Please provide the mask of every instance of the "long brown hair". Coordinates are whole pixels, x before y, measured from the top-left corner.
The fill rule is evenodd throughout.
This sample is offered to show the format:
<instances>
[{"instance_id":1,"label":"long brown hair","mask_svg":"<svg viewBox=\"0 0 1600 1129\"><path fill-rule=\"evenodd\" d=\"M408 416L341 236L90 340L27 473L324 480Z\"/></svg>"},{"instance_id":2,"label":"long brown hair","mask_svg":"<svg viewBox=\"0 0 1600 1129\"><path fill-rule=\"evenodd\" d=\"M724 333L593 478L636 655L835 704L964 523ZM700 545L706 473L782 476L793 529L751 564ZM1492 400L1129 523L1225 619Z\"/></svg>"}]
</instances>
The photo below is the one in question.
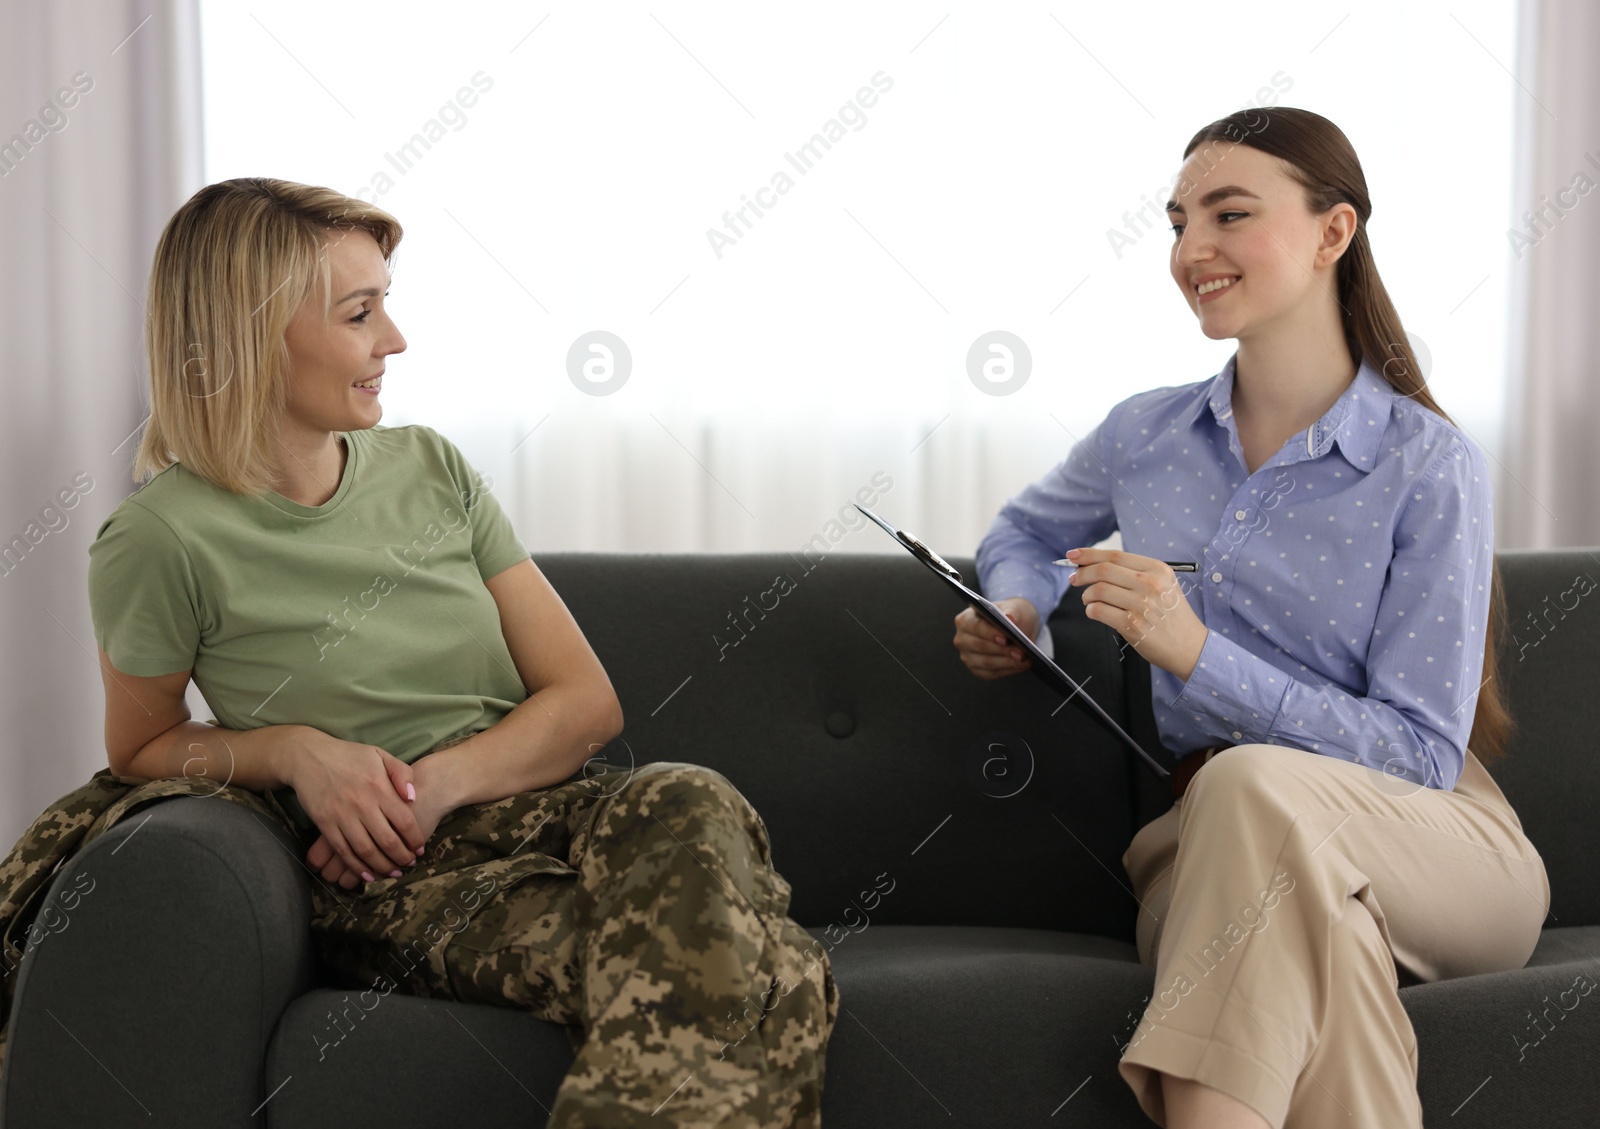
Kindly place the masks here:
<instances>
[{"instance_id":1,"label":"long brown hair","mask_svg":"<svg viewBox=\"0 0 1600 1129\"><path fill-rule=\"evenodd\" d=\"M146 332L150 385L150 417L134 459L133 477L136 484L176 462L227 491L256 497L281 484L274 457L281 440L290 362L285 334L294 314L320 285L324 320L328 317L331 294L330 236L359 229L372 235L388 263L404 234L396 218L376 206L330 189L270 178L246 177L215 183L199 189L169 220L158 241L148 285Z\"/></svg>"},{"instance_id":2,"label":"long brown hair","mask_svg":"<svg viewBox=\"0 0 1600 1129\"><path fill-rule=\"evenodd\" d=\"M1380 278L1370 248L1366 227L1372 210L1362 167L1349 140L1333 122L1309 110L1276 106L1272 110L1244 108L1201 128L1184 148L1184 160L1202 143L1225 141L1252 147L1287 162L1289 175L1304 188L1309 212L1319 215L1340 202L1350 204L1360 221L1336 268L1338 299L1345 339L1353 360L1364 357L1397 391L1454 423L1432 396L1394 306ZM1498 641L1509 632L1509 615L1498 566L1491 551L1491 600L1485 640L1483 677L1469 739L1470 751L1486 766L1505 756L1514 725L1502 679Z\"/></svg>"}]
</instances>

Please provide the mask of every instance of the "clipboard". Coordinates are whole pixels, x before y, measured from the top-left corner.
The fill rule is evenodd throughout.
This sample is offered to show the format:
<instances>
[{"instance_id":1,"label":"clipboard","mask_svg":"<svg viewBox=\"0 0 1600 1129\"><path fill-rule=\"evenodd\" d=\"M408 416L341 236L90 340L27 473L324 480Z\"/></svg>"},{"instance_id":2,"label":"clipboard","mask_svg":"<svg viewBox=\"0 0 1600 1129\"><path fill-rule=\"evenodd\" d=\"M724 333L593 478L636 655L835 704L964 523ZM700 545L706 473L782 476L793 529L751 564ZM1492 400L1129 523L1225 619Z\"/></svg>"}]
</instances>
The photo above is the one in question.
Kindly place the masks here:
<instances>
[{"instance_id":1,"label":"clipboard","mask_svg":"<svg viewBox=\"0 0 1600 1129\"><path fill-rule=\"evenodd\" d=\"M865 507L855 503L857 509L897 541L990 623L1008 636L1032 659L1032 668L1053 689L1066 695L1069 700L1079 696L1100 718L1144 763L1159 778L1167 778L1171 775L1091 697L1049 657L991 601L963 583L960 572L913 535L896 528Z\"/></svg>"}]
</instances>

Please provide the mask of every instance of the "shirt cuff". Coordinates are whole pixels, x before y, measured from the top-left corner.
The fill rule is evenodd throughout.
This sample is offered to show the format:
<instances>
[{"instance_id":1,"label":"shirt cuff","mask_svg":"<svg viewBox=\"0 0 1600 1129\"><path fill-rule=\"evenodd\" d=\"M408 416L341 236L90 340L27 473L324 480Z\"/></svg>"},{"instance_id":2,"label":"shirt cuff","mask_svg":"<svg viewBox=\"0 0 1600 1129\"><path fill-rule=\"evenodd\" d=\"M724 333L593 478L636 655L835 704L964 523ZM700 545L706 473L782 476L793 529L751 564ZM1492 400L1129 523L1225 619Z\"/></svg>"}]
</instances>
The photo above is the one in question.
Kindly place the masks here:
<instances>
[{"instance_id":1,"label":"shirt cuff","mask_svg":"<svg viewBox=\"0 0 1600 1129\"><path fill-rule=\"evenodd\" d=\"M1233 642L1214 629L1209 631L1194 670L1168 708L1189 713L1209 735L1239 743L1267 743L1292 678L1286 672Z\"/></svg>"},{"instance_id":2,"label":"shirt cuff","mask_svg":"<svg viewBox=\"0 0 1600 1129\"><path fill-rule=\"evenodd\" d=\"M1006 560L997 565L979 587L983 594L995 604L1006 598L1025 598L1034 607L1042 624L1054 611L1060 599L1051 587L1049 578L1039 573L1038 566L1015 560Z\"/></svg>"}]
</instances>

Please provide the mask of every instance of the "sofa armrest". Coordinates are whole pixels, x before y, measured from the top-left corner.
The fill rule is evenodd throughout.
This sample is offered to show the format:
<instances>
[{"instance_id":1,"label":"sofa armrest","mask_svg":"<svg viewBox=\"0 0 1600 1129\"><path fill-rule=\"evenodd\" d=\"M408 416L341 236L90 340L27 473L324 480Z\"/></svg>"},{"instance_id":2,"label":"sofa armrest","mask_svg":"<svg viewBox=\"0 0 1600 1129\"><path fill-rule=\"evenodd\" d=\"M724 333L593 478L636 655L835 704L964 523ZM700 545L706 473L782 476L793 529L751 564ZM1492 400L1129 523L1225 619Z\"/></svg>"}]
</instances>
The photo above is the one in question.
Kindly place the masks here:
<instances>
[{"instance_id":1,"label":"sofa armrest","mask_svg":"<svg viewBox=\"0 0 1600 1129\"><path fill-rule=\"evenodd\" d=\"M313 987L316 965L310 930L311 880L290 837L243 805L205 797L176 796L137 809L62 865L41 907L55 906L59 929L41 934L20 964L0 1099L0 1122L10 1129L60 1125L260 1126L251 1115L267 1095L262 1063L278 1019L291 1000Z\"/></svg>"}]
</instances>

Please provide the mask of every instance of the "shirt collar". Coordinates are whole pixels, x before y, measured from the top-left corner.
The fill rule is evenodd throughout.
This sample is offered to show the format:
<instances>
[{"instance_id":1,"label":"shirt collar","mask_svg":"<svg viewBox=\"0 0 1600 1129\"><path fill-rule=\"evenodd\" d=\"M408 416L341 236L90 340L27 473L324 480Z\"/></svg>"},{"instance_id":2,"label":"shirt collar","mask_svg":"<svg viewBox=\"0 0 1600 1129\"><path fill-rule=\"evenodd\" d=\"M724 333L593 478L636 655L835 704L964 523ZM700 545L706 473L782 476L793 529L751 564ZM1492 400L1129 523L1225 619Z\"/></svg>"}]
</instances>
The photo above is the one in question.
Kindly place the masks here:
<instances>
[{"instance_id":1,"label":"shirt collar","mask_svg":"<svg viewBox=\"0 0 1600 1129\"><path fill-rule=\"evenodd\" d=\"M1306 453L1295 459L1321 457L1337 442L1344 456L1352 466L1364 472L1372 471L1397 391L1370 363L1363 358L1355 378L1325 414L1308 429ZM1237 352L1212 380L1200 386L1193 405L1184 413L1184 422L1193 427L1208 406L1219 427L1232 417L1232 394Z\"/></svg>"}]
</instances>

